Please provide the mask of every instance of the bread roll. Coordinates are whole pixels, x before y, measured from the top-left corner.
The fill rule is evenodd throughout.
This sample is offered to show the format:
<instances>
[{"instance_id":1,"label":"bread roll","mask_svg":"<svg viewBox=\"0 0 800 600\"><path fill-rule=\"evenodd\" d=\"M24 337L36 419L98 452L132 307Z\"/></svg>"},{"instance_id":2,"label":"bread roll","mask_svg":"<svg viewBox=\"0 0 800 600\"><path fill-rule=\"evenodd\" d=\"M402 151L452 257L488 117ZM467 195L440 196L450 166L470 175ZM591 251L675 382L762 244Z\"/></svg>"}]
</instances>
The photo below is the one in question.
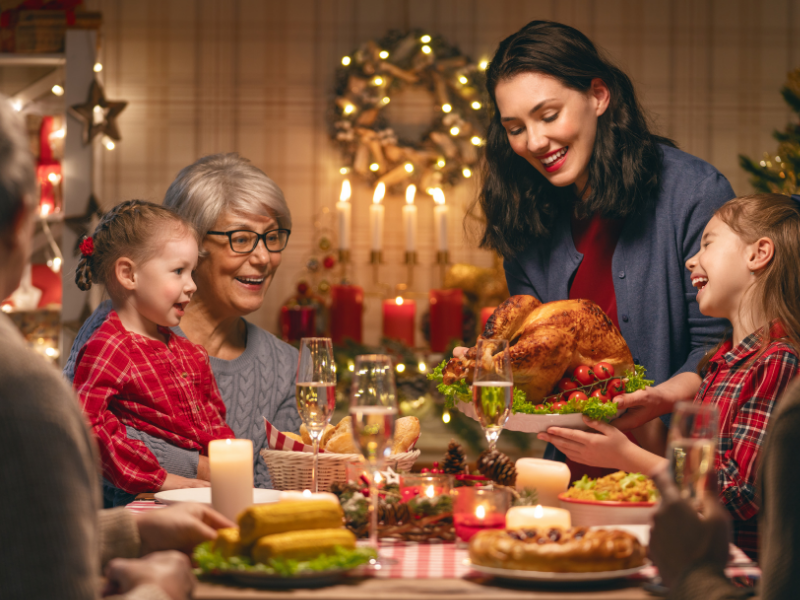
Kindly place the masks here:
<instances>
[{"instance_id":1,"label":"bread roll","mask_svg":"<svg viewBox=\"0 0 800 600\"><path fill-rule=\"evenodd\" d=\"M312 441L305 423L302 423L299 430L303 443L310 445L312 444Z\"/></svg>"},{"instance_id":2,"label":"bread roll","mask_svg":"<svg viewBox=\"0 0 800 600\"><path fill-rule=\"evenodd\" d=\"M336 429L337 428L329 423L326 426L320 441L320 448L324 449L328 441L329 441Z\"/></svg>"},{"instance_id":3,"label":"bread roll","mask_svg":"<svg viewBox=\"0 0 800 600\"><path fill-rule=\"evenodd\" d=\"M418 417L407 416L396 420L395 425L395 429L391 454L393 455L408 452L419 437L420 433L420 426Z\"/></svg>"},{"instance_id":4,"label":"bread roll","mask_svg":"<svg viewBox=\"0 0 800 600\"><path fill-rule=\"evenodd\" d=\"M292 432L281 432L287 437L288 437L293 440L302 443L304 443L304 439L299 435Z\"/></svg>"},{"instance_id":5,"label":"bread roll","mask_svg":"<svg viewBox=\"0 0 800 600\"><path fill-rule=\"evenodd\" d=\"M320 439L320 449L324 449L327 440L333 432L335 428L331 424L327 424ZM304 422L300 427L301 441L308 445L313 445L313 441L309 432Z\"/></svg>"}]
</instances>

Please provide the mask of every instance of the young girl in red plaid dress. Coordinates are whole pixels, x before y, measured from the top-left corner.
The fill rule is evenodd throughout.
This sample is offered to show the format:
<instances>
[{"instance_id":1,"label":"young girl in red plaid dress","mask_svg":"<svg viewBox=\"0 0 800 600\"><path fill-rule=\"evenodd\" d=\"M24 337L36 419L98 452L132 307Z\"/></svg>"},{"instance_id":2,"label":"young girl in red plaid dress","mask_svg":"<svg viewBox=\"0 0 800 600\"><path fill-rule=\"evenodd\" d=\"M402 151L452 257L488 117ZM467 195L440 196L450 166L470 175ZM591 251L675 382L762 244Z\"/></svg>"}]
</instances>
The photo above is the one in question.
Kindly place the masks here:
<instances>
[{"instance_id":1,"label":"young girl in red plaid dress","mask_svg":"<svg viewBox=\"0 0 800 600\"><path fill-rule=\"evenodd\" d=\"M126 428L142 431L180 447L207 453L208 443L214 439L236 437L225 422L225 408L204 349L171 332L169 327L177 326L196 288L191 275L198 262L198 236L193 227L168 208L134 199L120 204L102 218L93 235L81 243L82 257L76 270L76 284L85 291L94 283L103 283L114 305L106 320L81 350L74 378L74 386L91 427L98 440L104 477L111 487L132 494L187 487L206 487L209 483L166 472L144 443L128 436Z\"/></svg>"},{"instance_id":2,"label":"young girl in red plaid dress","mask_svg":"<svg viewBox=\"0 0 800 600\"><path fill-rule=\"evenodd\" d=\"M759 194L732 199L719 209L704 230L700 251L686 262L703 315L728 319L733 327L728 335L704 357L698 367L699 378L693 389L675 390L665 384L621 397L620 406L652 417L671 412L674 402L694 397L694 402L717 406L720 414L718 444L715 464L721 501L730 512L734 523L734 542L752 557L756 557L758 548L757 521L758 506L755 483L759 453L775 403L793 378L800 374L800 205L799 198L775 194ZM587 420L587 424L602 435L552 427L539 438L553 443L570 458L591 465L606 466L651 474L666 466L666 460L632 444L619 430L610 425Z\"/></svg>"}]
</instances>

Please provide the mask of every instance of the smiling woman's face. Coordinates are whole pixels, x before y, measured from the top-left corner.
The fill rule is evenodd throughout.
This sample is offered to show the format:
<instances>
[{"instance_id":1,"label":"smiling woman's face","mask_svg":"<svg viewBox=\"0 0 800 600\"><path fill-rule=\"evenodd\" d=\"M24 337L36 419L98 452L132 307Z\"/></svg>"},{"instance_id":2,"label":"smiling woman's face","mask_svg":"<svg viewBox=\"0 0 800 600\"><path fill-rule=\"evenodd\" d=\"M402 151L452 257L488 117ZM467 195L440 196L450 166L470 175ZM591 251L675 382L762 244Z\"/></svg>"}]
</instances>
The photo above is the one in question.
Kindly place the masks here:
<instances>
[{"instance_id":1,"label":"smiling woman's face","mask_svg":"<svg viewBox=\"0 0 800 600\"><path fill-rule=\"evenodd\" d=\"M569 88L553 77L534 72L525 72L498 83L495 89L495 97L502 124L506 131L511 148L534 167L554 186L563 187L575 184L582 191L588 179L588 166L593 151L597 128L597 118L607 110L610 95L607 86L599 79L593 80L590 89L584 92Z\"/></svg>"},{"instance_id":2,"label":"smiling woman's face","mask_svg":"<svg viewBox=\"0 0 800 600\"><path fill-rule=\"evenodd\" d=\"M263 241L259 240L256 248L249 254L239 254L232 251L227 236L206 235L201 245L207 254L201 258L194 275L198 290L194 297L216 312L222 312L229 316L243 316L251 313L260 308L263 303L267 290L281 261L281 253L268 252ZM279 227L271 217L252 215L222 214L211 229L214 231L250 230L261 234Z\"/></svg>"}]
</instances>

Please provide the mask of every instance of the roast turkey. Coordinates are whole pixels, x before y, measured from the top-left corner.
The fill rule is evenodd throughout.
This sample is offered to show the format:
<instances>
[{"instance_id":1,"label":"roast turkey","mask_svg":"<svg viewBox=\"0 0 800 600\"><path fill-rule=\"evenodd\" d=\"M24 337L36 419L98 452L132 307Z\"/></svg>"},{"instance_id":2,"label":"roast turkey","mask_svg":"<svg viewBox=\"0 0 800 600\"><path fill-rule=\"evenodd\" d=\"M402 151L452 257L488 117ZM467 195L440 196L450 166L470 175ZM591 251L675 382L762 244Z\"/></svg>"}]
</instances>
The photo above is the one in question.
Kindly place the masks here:
<instances>
[{"instance_id":1,"label":"roast turkey","mask_svg":"<svg viewBox=\"0 0 800 600\"><path fill-rule=\"evenodd\" d=\"M480 339L507 339L515 386L523 390L529 402L537 403L551 392L561 378L581 365L591 366L601 361L609 362L620 375L633 367L633 360L628 346L617 328L603 311L593 302L583 299L555 301L543 304L532 296L519 295L511 297L498 307L488 321ZM472 347L463 358L451 358L443 372L443 383L451 384L462 378L471 383L476 359L476 347ZM492 360L501 360L497 353Z\"/></svg>"}]
</instances>

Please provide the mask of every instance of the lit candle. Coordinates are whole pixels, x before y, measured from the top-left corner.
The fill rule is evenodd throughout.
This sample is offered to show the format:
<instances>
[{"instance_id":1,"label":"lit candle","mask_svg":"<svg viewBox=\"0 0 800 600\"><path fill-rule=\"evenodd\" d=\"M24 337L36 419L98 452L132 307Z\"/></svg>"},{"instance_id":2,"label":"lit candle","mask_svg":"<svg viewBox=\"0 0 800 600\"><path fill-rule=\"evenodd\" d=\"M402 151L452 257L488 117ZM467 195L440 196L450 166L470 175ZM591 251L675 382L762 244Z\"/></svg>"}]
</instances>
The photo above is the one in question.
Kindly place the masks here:
<instances>
[{"instance_id":1,"label":"lit candle","mask_svg":"<svg viewBox=\"0 0 800 600\"><path fill-rule=\"evenodd\" d=\"M403 208L403 219L407 252L414 252L416 248L417 212L417 208L414 202L416 186L412 184L406 188L406 204Z\"/></svg>"},{"instance_id":2,"label":"lit candle","mask_svg":"<svg viewBox=\"0 0 800 600\"><path fill-rule=\"evenodd\" d=\"M449 476L440 474L431 474L409 473L400 475L400 489L401 499L405 502L417 496L421 496L425 498L431 499L438 496L449 495L450 491L450 487Z\"/></svg>"},{"instance_id":3,"label":"lit candle","mask_svg":"<svg viewBox=\"0 0 800 600\"><path fill-rule=\"evenodd\" d=\"M429 291L430 315L430 347L433 352L444 352L452 340L462 341L463 337L463 293L460 288L443 290L433 290Z\"/></svg>"},{"instance_id":4,"label":"lit candle","mask_svg":"<svg viewBox=\"0 0 800 600\"><path fill-rule=\"evenodd\" d=\"M414 300L408 300L399 296L392 300L385 300L383 303L383 336L387 338L398 340L410 347L414 347L415 319L416 304Z\"/></svg>"},{"instance_id":5,"label":"lit candle","mask_svg":"<svg viewBox=\"0 0 800 600\"><path fill-rule=\"evenodd\" d=\"M447 237L447 222L448 208L445 202L445 197L443 191L439 188L434 188L433 195L435 204L434 209L434 229L437 248L437 251L444 252L448 250Z\"/></svg>"},{"instance_id":6,"label":"lit candle","mask_svg":"<svg viewBox=\"0 0 800 600\"><path fill-rule=\"evenodd\" d=\"M334 493L326 492L313 493L307 489L301 492L299 491L282 491L280 497L280 501L289 501L322 500L329 501L339 506L340 504L338 497Z\"/></svg>"},{"instance_id":7,"label":"lit candle","mask_svg":"<svg viewBox=\"0 0 800 600\"><path fill-rule=\"evenodd\" d=\"M358 343L362 343L362 322L364 289L354 285L331 285L331 310L330 328L331 338L334 344L339 344L348 338Z\"/></svg>"},{"instance_id":8,"label":"lit candle","mask_svg":"<svg viewBox=\"0 0 800 600\"><path fill-rule=\"evenodd\" d=\"M487 529L500 529L505 528L506 524L505 514L510 503L508 491L483 488L460 487L454 493L455 497L454 504L453 520L456 535L463 541L468 541L479 531Z\"/></svg>"},{"instance_id":9,"label":"lit candle","mask_svg":"<svg viewBox=\"0 0 800 600\"><path fill-rule=\"evenodd\" d=\"M340 200L336 205L338 220L339 250L349 250L350 246L351 228L351 216L352 206L349 200L351 196L351 189L349 179L344 179L340 195Z\"/></svg>"},{"instance_id":10,"label":"lit candle","mask_svg":"<svg viewBox=\"0 0 800 600\"><path fill-rule=\"evenodd\" d=\"M209 446L209 458L212 507L232 521L236 521L239 514L253 503L253 442L248 439L226 439L210 441Z\"/></svg>"},{"instance_id":11,"label":"lit candle","mask_svg":"<svg viewBox=\"0 0 800 600\"><path fill-rule=\"evenodd\" d=\"M385 194L385 184L382 182L376 186L373 198L373 203L370 208L371 251L381 251L382 249L384 218L384 207L381 203Z\"/></svg>"},{"instance_id":12,"label":"lit candle","mask_svg":"<svg viewBox=\"0 0 800 600\"><path fill-rule=\"evenodd\" d=\"M522 458L516 461L517 474L516 487L518 491L536 489L538 496L538 501L544 506L560 506L558 495L566 491L570 480L570 471L568 466L564 463L557 461L533 458Z\"/></svg>"},{"instance_id":13,"label":"lit candle","mask_svg":"<svg viewBox=\"0 0 800 600\"><path fill-rule=\"evenodd\" d=\"M506 515L506 529L530 529L556 527L567 529L571 527L571 519L569 511L560 508L544 507L541 504L536 506L519 506L510 508Z\"/></svg>"}]
</instances>

